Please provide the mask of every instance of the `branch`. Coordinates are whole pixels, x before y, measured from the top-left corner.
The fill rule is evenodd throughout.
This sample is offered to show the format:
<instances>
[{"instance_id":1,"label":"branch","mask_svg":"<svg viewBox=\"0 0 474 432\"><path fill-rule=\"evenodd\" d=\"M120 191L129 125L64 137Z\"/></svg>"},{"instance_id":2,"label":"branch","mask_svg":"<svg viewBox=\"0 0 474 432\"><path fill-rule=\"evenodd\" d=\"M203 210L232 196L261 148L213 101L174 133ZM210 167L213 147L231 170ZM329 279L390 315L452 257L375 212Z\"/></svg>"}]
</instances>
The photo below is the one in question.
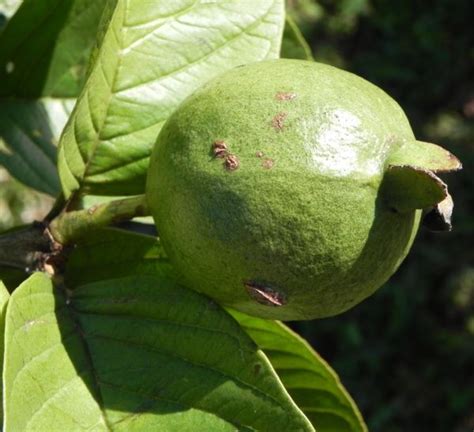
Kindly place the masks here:
<instances>
[{"instance_id":1,"label":"branch","mask_svg":"<svg viewBox=\"0 0 474 432\"><path fill-rule=\"evenodd\" d=\"M98 228L114 224L131 219L135 217L150 215L146 201L145 195L141 195L117 200L94 206L88 209L65 212L56 217L49 225L49 232L55 240L63 245L72 243L86 234Z\"/></svg>"},{"instance_id":2,"label":"branch","mask_svg":"<svg viewBox=\"0 0 474 432\"><path fill-rule=\"evenodd\" d=\"M36 270L40 267L45 255L53 252L53 243L45 227L42 223L34 223L33 225L23 228L8 232L0 236L0 265L8 266L18 268L27 272Z\"/></svg>"},{"instance_id":3,"label":"branch","mask_svg":"<svg viewBox=\"0 0 474 432\"><path fill-rule=\"evenodd\" d=\"M63 247L73 243L95 229L129 220L138 216L148 216L149 212L146 203L145 195L133 197L112 201L83 210L69 211L64 210L60 212L57 208L65 201L58 200L58 205L46 218L44 222L37 222L27 227L7 232L0 236L0 265L18 268L28 272L39 270L43 272L48 264L59 265L64 251Z\"/></svg>"}]
</instances>

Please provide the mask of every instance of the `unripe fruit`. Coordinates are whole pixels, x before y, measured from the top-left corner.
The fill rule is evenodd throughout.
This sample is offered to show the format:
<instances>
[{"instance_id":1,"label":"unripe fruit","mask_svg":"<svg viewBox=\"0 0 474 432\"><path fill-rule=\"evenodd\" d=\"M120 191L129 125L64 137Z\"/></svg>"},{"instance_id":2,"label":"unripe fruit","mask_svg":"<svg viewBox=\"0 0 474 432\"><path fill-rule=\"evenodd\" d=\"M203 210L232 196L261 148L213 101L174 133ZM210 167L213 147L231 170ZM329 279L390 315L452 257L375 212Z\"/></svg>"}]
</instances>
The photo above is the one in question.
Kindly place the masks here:
<instances>
[{"instance_id":1,"label":"unripe fruit","mask_svg":"<svg viewBox=\"0 0 474 432\"><path fill-rule=\"evenodd\" d=\"M212 81L188 98L169 119L160 134L152 154L147 185L147 197L163 244L171 260L187 285L212 297L220 303L260 317L288 320L326 317L345 311L371 294L393 274L408 252L418 227L422 209L430 208L447 199L447 187L433 172L460 169L459 160L436 145L416 141L405 115L395 101L377 87L354 75L326 65L298 60L274 60L236 68Z\"/></svg>"}]
</instances>

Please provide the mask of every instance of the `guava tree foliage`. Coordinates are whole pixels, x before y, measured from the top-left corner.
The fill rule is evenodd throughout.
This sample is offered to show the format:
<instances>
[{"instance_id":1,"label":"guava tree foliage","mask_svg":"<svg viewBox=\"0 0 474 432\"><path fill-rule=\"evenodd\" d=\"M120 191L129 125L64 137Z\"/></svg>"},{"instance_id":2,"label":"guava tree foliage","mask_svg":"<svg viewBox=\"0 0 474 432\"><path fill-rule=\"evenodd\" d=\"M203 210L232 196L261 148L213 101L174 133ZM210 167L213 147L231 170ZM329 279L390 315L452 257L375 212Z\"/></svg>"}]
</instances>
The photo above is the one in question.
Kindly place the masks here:
<instances>
[{"instance_id":1,"label":"guava tree foliage","mask_svg":"<svg viewBox=\"0 0 474 432\"><path fill-rule=\"evenodd\" d=\"M159 240L148 228L150 220L129 223L130 219L150 216L143 195L150 151L163 124L180 102L210 79L235 66L281 56L310 59L311 53L294 23L285 18L284 0L172 0L26 0L19 2L0 0L2 18L0 40L0 163L18 180L57 199L45 220L11 230L0 237L0 301L3 371L3 427L4 431L145 430L176 431L362 431L367 430L359 411L331 368L301 339L280 322L262 320L223 308L210 299L179 284Z\"/></svg>"}]
</instances>

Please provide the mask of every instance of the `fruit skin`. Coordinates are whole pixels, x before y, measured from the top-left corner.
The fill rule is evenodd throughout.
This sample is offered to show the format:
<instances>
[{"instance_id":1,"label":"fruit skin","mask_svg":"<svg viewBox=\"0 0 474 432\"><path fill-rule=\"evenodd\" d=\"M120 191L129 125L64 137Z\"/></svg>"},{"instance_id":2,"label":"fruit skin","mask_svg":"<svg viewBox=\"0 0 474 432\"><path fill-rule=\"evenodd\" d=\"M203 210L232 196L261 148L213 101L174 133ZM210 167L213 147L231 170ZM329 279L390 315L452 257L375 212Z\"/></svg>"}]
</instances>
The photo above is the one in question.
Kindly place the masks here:
<instances>
[{"instance_id":1,"label":"fruit skin","mask_svg":"<svg viewBox=\"0 0 474 432\"><path fill-rule=\"evenodd\" d=\"M392 154L400 158L400 149L416 142L404 113L394 100L377 87L350 73L322 64L296 60L275 60L239 67L220 76L189 97L168 120L162 130L152 153L147 184L147 198L164 247L186 285L212 297L222 304L259 317L286 320L321 318L338 314L355 305L378 289L396 270L408 252L418 228L421 212L415 208L406 208L390 202L391 190L396 189L398 176L415 168L402 164L396 175L387 175ZM415 175L429 182L436 176L421 169ZM439 202L448 193L435 185L440 194L430 201ZM394 195L400 200L408 191ZM421 195L423 188L415 188Z\"/></svg>"}]
</instances>

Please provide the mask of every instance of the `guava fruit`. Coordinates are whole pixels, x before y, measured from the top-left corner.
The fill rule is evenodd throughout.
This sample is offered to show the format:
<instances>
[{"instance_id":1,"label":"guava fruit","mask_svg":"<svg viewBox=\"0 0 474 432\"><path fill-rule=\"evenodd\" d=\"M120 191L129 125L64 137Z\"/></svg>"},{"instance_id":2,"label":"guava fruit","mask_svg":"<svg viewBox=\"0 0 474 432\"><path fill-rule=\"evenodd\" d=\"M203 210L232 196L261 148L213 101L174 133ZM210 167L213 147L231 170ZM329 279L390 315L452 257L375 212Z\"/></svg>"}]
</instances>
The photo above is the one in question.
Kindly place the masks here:
<instances>
[{"instance_id":1,"label":"guava fruit","mask_svg":"<svg viewBox=\"0 0 474 432\"><path fill-rule=\"evenodd\" d=\"M397 103L380 89L361 78L333 67L308 61L279 59L238 67L213 80L185 100L163 126L152 153L147 183L147 198L163 245L184 283L225 305L259 317L286 320L321 318L341 313L372 294L393 274L408 252L417 230L423 209L433 209L449 198L446 185L434 173L459 169L461 164L453 155L438 146L416 140L404 113Z\"/></svg>"}]
</instances>

